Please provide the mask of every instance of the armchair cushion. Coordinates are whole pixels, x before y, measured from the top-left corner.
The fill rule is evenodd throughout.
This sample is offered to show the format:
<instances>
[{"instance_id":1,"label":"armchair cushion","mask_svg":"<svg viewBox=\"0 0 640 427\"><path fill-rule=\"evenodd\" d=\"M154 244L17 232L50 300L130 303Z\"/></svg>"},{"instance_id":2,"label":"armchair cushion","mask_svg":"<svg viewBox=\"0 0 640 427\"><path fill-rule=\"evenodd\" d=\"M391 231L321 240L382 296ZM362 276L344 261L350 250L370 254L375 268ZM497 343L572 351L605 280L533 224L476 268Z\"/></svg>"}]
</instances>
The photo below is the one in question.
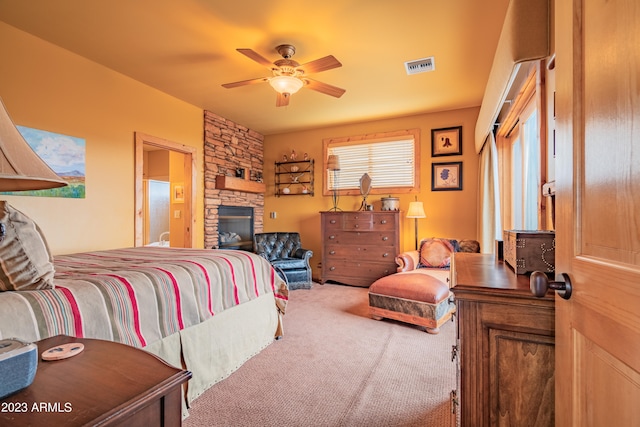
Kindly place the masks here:
<instances>
[{"instance_id":1,"label":"armchair cushion","mask_svg":"<svg viewBox=\"0 0 640 427\"><path fill-rule=\"evenodd\" d=\"M269 233L256 233L254 236L254 252L267 259L281 276L288 284L290 289L306 288L310 288L312 283L311 270L309 263L309 259L313 256L313 251L302 248L300 234L296 232L271 232Z\"/></svg>"},{"instance_id":2,"label":"armchair cushion","mask_svg":"<svg viewBox=\"0 0 640 427\"><path fill-rule=\"evenodd\" d=\"M428 267L429 268L446 268L450 266L451 253L455 252L454 244L448 239L433 238L429 239L426 239L421 242L419 253L419 261L418 268ZM457 247L457 241L453 241L455 244Z\"/></svg>"},{"instance_id":3,"label":"armchair cushion","mask_svg":"<svg viewBox=\"0 0 640 427\"><path fill-rule=\"evenodd\" d=\"M409 250L411 251L406 251L397 255L395 259L396 263L398 265L397 272L412 271L421 268L425 268L425 265L420 265L420 250ZM461 240L447 239L437 239L448 241L453 247L455 252L471 252L480 253L480 244L475 240L465 239ZM429 238L421 240L420 247L421 249L424 241L433 240L436 238ZM443 268L448 268L448 264L447 266Z\"/></svg>"}]
</instances>

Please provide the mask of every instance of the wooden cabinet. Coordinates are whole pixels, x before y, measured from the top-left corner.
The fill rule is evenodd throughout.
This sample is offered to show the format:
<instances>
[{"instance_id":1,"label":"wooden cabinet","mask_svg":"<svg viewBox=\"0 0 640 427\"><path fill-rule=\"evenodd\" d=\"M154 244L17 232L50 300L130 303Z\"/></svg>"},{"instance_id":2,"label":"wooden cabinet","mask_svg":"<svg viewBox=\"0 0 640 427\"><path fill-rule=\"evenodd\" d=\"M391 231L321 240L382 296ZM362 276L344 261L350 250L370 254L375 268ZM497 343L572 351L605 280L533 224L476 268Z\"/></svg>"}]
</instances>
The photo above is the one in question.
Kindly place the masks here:
<instances>
[{"instance_id":1,"label":"wooden cabinet","mask_svg":"<svg viewBox=\"0 0 640 427\"><path fill-rule=\"evenodd\" d=\"M191 372L173 367L146 351L118 343L93 339L81 339L60 335L37 342L38 353L66 343L84 343L84 351L70 358L54 361L39 361L34 382L28 387L0 401L3 409L0 413L0 425L23 426L82 426L89 425L112 426L180 426L182 421L182 399L181 386L191 378Z\"/></svg>"},{"instance_id":2,"label":"wooden cabinet","mask_svg":"<svg viewBox=\"0 0 640 427\"><path fill-rule=\"evenodd\" d=\"M308 159L310 160L275 162L275 196L302 195L314 196L314 159Z\"/></svg>"},{"instance_id":3,"label":"wooden cabinet","mask_svg":"<svg viewBox=\"0 0 640 427\"><path fill-rule=\"evenodd\" d=\"M550 290L544 298L536 298L530 293L528 275L516 275L512 269L501 261L496 261L494 255L457 253L452 257L451 278L457 309L457 361L459 368L459 397L461 426L550 426L554 424L554 338L555 334L554 317L554 294Z\"/></svg>"},{"instance_id":4,"label":"wooden cabinet","mask_svg":"<svg viewBox=\"0 0 640 427\"><path fill-rule=\"evenodd\" d=\"M400 246L399 237L399 231L400 211L332 211L330 212L321 212L322 220L322 272L321 283L332 281L355 286L368 287L379 278L396 272L395 256L399 253Z\"/></svg>"}]
</instances>

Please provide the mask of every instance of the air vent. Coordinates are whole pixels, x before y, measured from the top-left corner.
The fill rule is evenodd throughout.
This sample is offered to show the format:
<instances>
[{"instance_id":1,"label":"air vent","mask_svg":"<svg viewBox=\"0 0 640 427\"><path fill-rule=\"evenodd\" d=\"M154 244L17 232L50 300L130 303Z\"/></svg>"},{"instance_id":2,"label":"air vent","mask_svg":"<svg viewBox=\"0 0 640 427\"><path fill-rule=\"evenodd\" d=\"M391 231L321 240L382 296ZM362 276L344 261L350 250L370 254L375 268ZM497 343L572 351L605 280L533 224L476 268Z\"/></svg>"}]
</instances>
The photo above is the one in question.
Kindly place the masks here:
<instances>
[{"instance_id":1,"label":"air vent","mask_svg":"<svg viewBox=\"0 0 640 427\"><path fill-rule=\"evenodd\" d=\"M408 75L412 75L426 72L435 71L435 66L434 57L425 58L406 62L405 63L405 68Z\"/></svg>"}]
</instances>

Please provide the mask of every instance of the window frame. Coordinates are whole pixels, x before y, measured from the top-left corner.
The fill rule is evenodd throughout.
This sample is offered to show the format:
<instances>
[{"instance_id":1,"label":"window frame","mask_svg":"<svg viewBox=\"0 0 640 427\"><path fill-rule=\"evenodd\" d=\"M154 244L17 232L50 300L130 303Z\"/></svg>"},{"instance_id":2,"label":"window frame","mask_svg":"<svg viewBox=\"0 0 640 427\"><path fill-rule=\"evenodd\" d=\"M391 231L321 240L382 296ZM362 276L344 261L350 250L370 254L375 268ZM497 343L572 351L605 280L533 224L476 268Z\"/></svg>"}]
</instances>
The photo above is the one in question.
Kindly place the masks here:
<instances>
[{"instance_id":1,"label":"window frame","mask_svg":"<svg viewBox=\"0 0 640 427\"><path fill-rule=\"evenodd\" d=\"M544 82L541 77L543 63L539 62L530 72L519 91L508 113L496 131L496 142L498 154L500 185L501 215L505 229L513 229L514 219L512 206L513 202L513 193L511 185L512 173L514 166L512 162L512 147L515 140L524 141L523 130L524 124L533 110L537 110L537 121L540 155L540 179L536 205L537 205L538 229L543 230L547 229L545 210L547 202L542 193L542 185L546 182L547 168L547 146L546 127L544 119L546 115L546 108Z\"/></svg>"},{"instance_id":2,"label":"window frame","mask_svg":"<svg viewBox=\"0 0 640 427\"><path fill-rule=\"evenodd\" d=\"M327 160L330 149L337 146L348 146L373 143L405 140L409 138L413 138L414 152L414 185L410 187L376 187L374 182L370 194L387 194L391 193L402 194L411 194L420 192L420 165L421 161L420 152L420 128L409 129L371 134L367 134L344 137L330 138L323 139L323 183L322 187L324 196L329 196L333 194L333 190L329 188L329 172L327 169ZM360 188L350 188L346 189L339 189L335 192L340 195L360 195Z\"/></svg>"}]
</instances>

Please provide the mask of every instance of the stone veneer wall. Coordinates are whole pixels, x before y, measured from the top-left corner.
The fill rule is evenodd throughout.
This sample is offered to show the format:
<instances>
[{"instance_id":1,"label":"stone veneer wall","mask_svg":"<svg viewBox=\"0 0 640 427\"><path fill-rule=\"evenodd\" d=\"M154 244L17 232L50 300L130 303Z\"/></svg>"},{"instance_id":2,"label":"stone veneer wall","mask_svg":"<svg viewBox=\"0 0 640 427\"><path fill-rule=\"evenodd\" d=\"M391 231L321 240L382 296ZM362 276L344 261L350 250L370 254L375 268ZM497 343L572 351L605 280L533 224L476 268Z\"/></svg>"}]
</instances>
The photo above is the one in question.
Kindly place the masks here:
<instances>
[{"instance_id":1,"label":"stone veneer wall","mask_svg":"<svg viewBox=\"0 0 640 427\"><path fill-rule=\"evenodd\" d=\"M248 174L247 178L255 181L263 176L264 151L263 153L264 136L247 128L208 111L204 111L204 118L204 248L218 248L218 209L220 205L231 206L249 206L254 208L254 232L263 232L264 204L264 194L260 194L226 190L219 190L215 188L215 180L217 175L235 176L235 168L244 168Z\"/></svg>"}]
</instances>

